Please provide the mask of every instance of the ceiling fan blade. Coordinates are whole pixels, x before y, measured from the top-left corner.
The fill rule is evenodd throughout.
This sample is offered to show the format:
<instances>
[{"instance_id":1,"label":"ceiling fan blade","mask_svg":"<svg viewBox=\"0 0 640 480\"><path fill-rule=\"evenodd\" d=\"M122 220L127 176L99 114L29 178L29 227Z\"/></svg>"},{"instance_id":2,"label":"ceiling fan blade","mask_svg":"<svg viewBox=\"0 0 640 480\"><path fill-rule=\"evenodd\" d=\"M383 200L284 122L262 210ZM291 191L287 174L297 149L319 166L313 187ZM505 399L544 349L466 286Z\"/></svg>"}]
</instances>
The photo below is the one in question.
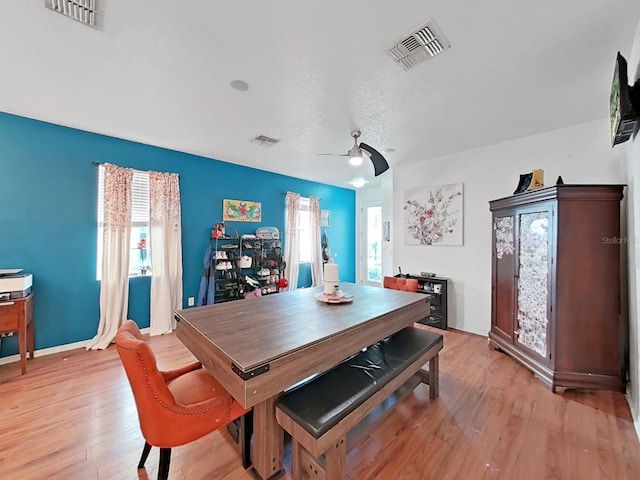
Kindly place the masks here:
<instances>
[{"instance_id":1,"label":"ceiling fan blade","mask_svg":"<svg viewBox=\"0 0 640 480\"><path fill-rule=\"evenodd\" d=\"M366 144L361 142L359 146L360 148L369 152L371 161L372 161L374 168L374 176L378 176L388 170L389 166L385 158L376 150L370 146Z\"/></svg>"}]
</instances>

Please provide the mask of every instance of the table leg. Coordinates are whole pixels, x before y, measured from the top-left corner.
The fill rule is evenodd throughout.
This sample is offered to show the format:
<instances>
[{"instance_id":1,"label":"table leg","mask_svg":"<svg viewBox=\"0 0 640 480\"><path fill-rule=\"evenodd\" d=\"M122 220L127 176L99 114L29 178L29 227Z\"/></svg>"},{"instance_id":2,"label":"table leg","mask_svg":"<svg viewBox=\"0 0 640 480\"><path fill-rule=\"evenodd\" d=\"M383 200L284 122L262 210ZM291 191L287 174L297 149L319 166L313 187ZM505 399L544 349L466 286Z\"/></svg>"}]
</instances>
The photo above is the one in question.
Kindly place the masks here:
<instances>
[{"instance_id":1,"label":"table leg","mask_svg":"<svg viewBox=\"0 0 640 480\"><path fill-rule=\"evenodd\" d=\"M28 348L29 356L30 359L34 359L34 330L33 323L31 320L27 326L27 344Z\"/></svg>"},{"instance_id":2,"label":"table leg","mask_svg":"<svg viewBox=\"0 0 640 480\"><path fill-rule=\"evenodd\" d=\"M253 444L251 450L253 469L254 473L262 480L273 479L278 478L283 472L282 463L284 438L284 434L282 429L276 421L275 412L275 406L279 395L270 398L253 407L254 422L253 425Z\"/></svg>"},{"instance_id":3,"label":"table leg","mask_svg":"<svg viewBox=\"0 0 640 480\"><path fill-rule=\"evenodd\" d=\"M27 343L27 333L25 328L21 328L18 334L19 349L21 366L21 373L24 375L26 372L26 365Z\"/></svg>"},{"instance_id":4,"label":"table leg","mask_svg":"<svg viewBox=\"0 0 640 480\"><path fill-rule=\"evenodd\" d=\"M429 379L429 395L431 399L435 399L439 394L439 357L437 353L429 362L429 373L428 371Z\"/></svg>"}]
</instances>

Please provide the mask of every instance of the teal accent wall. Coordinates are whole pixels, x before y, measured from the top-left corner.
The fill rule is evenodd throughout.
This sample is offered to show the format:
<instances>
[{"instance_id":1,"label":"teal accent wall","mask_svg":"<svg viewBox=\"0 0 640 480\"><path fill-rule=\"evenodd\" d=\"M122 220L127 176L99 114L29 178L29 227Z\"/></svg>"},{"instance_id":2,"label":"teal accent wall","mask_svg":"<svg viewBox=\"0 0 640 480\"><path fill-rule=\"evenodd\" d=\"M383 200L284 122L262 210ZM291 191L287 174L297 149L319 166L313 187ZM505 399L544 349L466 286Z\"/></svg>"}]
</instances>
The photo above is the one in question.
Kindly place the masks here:
<instances>
[{"instance_id":1,"label":"teal accent wall","mask_svg":"<svg viewBox=\"0 0 640 480\"><path fill-rule=\"evenodd\" d=\"M262 201L262 223L229 223L241 233L254 233L257 226L274 226L284 231L285 191L293 191L305 196L318 196L321 200L321 208L331 210L331 226L327 229L332 253L338 254L341 280L355 282L355 191L254 169L216 160L114 138L16 116L0 112L0 268L21 268L33 274L35 338L36 350L90 339L95 335L99 319L99 283L96 279L96 243L97 168L90 162L110 163L141 170L152 170L178 173L180 177L182 224L184 307L188 297L196 297L203 268L203 257L209 241L211 227L222 218L223 198ZM149 327L150 277L130 279L129 316L142 327ZM0 357L18 353L16 337L1 339ZM299 285L310 285L310 271L302 266Z\"/></svg>"}]
</instances>

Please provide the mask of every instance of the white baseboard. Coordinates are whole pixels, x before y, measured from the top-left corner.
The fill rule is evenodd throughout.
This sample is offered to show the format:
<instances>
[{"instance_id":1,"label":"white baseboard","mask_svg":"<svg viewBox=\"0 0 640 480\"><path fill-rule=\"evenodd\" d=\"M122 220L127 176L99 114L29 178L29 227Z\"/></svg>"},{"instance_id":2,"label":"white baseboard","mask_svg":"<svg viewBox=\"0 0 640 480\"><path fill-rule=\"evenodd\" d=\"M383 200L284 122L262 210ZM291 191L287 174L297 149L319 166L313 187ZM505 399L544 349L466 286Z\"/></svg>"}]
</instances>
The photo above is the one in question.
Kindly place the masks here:
<instances>
[{"instance_id":1,"label":"white baseboard","mask_svg":"<svg viewBox=\"0 0 640 480\"><path fill-rule=\"evenodd\" d=\"M86 348L87 344L92 340L90 339L86 340L47 348L37 350L36 349L34 353L36 357L44 356L66 351L72 350L80 348ZM2 365L15 362L20 360L20 356L21 355L17 354L12 355L0 358L0 365ZM151 328L144 328L140 330L142 334L148 334Z\"/></svg>"}]
</instances>

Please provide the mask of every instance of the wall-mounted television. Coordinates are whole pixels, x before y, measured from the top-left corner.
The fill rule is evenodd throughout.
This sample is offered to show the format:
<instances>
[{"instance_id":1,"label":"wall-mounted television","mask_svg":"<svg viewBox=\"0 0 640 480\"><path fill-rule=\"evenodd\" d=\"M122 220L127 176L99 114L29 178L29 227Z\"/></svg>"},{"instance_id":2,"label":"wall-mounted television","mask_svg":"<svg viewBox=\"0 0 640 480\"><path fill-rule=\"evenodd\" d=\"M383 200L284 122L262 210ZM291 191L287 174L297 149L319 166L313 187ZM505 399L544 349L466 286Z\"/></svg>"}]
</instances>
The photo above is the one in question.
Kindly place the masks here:
<instances>
[{"instance_id":1,"label":"wall-mounted television","mask_svg":"<svg viewBox=\"0 0 640 480\"><path fill-rule=\"evenodd\" d=\"M613 78L610 93L610 118L612 146L626 141L632 136L637 124L639 120L638 114L640 113L640 80L636 81L634 86L630 87L628 84L627 63L624 57L618 51L615 65Z\"/></svg>"}]
</instances>

